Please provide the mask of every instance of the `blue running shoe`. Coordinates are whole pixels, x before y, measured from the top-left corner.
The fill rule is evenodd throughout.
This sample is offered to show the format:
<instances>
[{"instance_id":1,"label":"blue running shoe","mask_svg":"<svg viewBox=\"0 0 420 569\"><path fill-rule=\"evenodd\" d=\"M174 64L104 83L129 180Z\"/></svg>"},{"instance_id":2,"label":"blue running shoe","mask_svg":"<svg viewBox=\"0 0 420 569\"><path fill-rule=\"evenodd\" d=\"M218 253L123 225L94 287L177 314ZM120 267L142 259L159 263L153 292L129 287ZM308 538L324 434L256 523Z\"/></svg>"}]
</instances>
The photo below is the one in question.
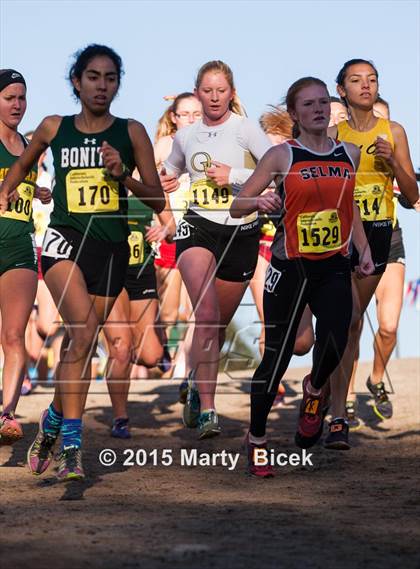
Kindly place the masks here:
<instances>
[{"instance_id":1,"label":"blue running shoe","mask_svg":"<svg viewBox=\"0 0 420 569\"><path fill-rule=\"evenodd\" d=\"M131 434L129 428L129 418L117 418L113 420L111 432L111 436L115 438L123 439L127 439L131 438Z\"/></svg>"},{"instance_id":2,"label":"blue running shoe","mask_svg":"<svg viewBox=\"0 0 420 569\"><path fill-rule=\"evenodd\" d=\"M210 411L205 411L199 415L197 423L198 427L199 439L211 438L216 436L220 434L221 430L218 423L218 416L215 410L208 410Z\"/></svg>"}]
</instances>

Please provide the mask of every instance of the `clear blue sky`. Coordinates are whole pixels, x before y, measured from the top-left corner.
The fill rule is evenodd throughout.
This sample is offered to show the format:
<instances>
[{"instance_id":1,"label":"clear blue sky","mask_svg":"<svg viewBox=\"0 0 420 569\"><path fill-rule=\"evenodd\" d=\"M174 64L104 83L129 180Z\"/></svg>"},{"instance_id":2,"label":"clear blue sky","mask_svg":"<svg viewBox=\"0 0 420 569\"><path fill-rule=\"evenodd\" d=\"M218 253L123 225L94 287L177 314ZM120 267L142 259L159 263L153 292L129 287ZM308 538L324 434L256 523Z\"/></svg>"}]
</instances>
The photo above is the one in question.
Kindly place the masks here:
<instances>
[{"instance_id":1,"label":"clear blue sky","mask_svg":"<svg viewBox=\"0 0 420 569\"><path fill-rule=\"evenodd\" d=\"M72 53L91 42L104 43L114 48L123 59L126 72L119 96L112 107L115 114L143 121L153 139L156 122L165 108L164 95L192 89L196 72L203 63L211 59L223 59L233 68L238 92L251 117L258 118L267 104L280 102L291 82L304 75L318 76L328 83L331 94L335 93L334 78L345 60L359 57L373 60L380 72L380 94L390 102L392 117L406 128L415 169L420 168L420 104L420 5L418 1L240 1L104 1L40 1L0 0L0 66L15 68L23 73L28 83L28 110L21 130L33 128L45 115L73 113L77 111L66 78ZM402 210L400 217L406 239L408 279L419 276L419 216ZM409 316L403 318L402 332L407 336L404 344L411 355L417 352L419 323L414 309L408 309Z\"/></svg>"}]
</instances>

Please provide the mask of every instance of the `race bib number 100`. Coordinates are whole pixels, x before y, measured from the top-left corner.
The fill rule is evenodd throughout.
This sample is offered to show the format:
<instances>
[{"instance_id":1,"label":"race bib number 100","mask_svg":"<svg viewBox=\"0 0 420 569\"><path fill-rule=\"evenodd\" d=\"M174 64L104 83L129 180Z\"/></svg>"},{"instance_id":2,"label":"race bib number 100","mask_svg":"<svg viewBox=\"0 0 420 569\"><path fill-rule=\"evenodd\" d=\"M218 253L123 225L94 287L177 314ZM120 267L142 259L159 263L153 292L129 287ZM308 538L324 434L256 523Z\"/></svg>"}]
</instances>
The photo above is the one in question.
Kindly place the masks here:
<instances>
[{"instance_id":1,"label":"race bib number 100","mask_svg":"<svg viewBox=\"0 0 420 569\"><path fill-rule=\"evenodd\" d=\"M323 253L331 250L340 249L342 245L341 240L341 225L337 210L323 210L325 211L303 213L298 216L297 221L297 226L299 249L299 253Z\"/></svg>"},{"instance_id":2,"label":"race bib number 100","mask_svg":"<svg viewBox=\"0 0 420 569\"><path fill-rule=\"evenodd\" d=\"M23 182L17 188L19 196L17 200L13 202L9 202L7 211L1 217L27 222L31 219L32 213L32 203L35 189L34 185Z\"/></svg>"},{"instance_id":3,"label":"race bib number 100","mask_svg":"<svg viewBox=\"0 0 420 569\"><path fill-rule=\"evenodd\" d=\"M66 188L68 211L76 213L85 213L108 212L118 211L119 207L119 193L118 182L105 178L102 168L83 169L71 170L66 177Z\"/></svg>"}]
</instances>

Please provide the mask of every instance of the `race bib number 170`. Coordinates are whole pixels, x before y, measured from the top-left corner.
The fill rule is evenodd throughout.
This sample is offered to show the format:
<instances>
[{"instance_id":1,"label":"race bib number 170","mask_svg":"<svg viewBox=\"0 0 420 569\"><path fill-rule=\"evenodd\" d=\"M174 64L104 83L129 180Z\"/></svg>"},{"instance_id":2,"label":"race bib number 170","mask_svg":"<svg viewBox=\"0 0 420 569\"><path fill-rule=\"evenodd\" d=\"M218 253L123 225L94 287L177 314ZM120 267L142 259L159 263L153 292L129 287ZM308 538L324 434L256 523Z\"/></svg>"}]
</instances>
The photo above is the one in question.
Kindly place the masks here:
<instances>
[{"instance_id":1,"label":"race bib number 170","mask_svg":"<svg viewBox=\"0 0 420 569\"><path fill-rule=\"evenodd\" d=\"M119 207L119 186L117 181L105 178L103 168L73 169L66 175L66 188L68 211L81 214L86 213L109 212L118 211Z\"/></svg>"}]
</instances>

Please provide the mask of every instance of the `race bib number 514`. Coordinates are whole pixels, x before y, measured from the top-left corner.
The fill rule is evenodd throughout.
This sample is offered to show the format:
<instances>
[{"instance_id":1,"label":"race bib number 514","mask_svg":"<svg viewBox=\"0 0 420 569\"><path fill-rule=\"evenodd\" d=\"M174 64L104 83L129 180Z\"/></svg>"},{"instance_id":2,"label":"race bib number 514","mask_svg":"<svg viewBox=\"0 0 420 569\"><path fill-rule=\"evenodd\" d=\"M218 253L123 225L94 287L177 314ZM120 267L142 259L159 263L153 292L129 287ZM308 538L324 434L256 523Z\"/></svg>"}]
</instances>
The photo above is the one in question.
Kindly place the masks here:
<instances>
[{"instance_id":1,"label":"race bib number 514","mask_svg":"<svg viewBox=\"0 0 420 569\"><path fill-rule=\"evenodd\" d=\"M367 184L367 185L356 187L354 191L354 198L359 208L362 221L383 221L390 218L388 214L387 202L384 187L377 184Z\"/></svg>"}]
</instances>

